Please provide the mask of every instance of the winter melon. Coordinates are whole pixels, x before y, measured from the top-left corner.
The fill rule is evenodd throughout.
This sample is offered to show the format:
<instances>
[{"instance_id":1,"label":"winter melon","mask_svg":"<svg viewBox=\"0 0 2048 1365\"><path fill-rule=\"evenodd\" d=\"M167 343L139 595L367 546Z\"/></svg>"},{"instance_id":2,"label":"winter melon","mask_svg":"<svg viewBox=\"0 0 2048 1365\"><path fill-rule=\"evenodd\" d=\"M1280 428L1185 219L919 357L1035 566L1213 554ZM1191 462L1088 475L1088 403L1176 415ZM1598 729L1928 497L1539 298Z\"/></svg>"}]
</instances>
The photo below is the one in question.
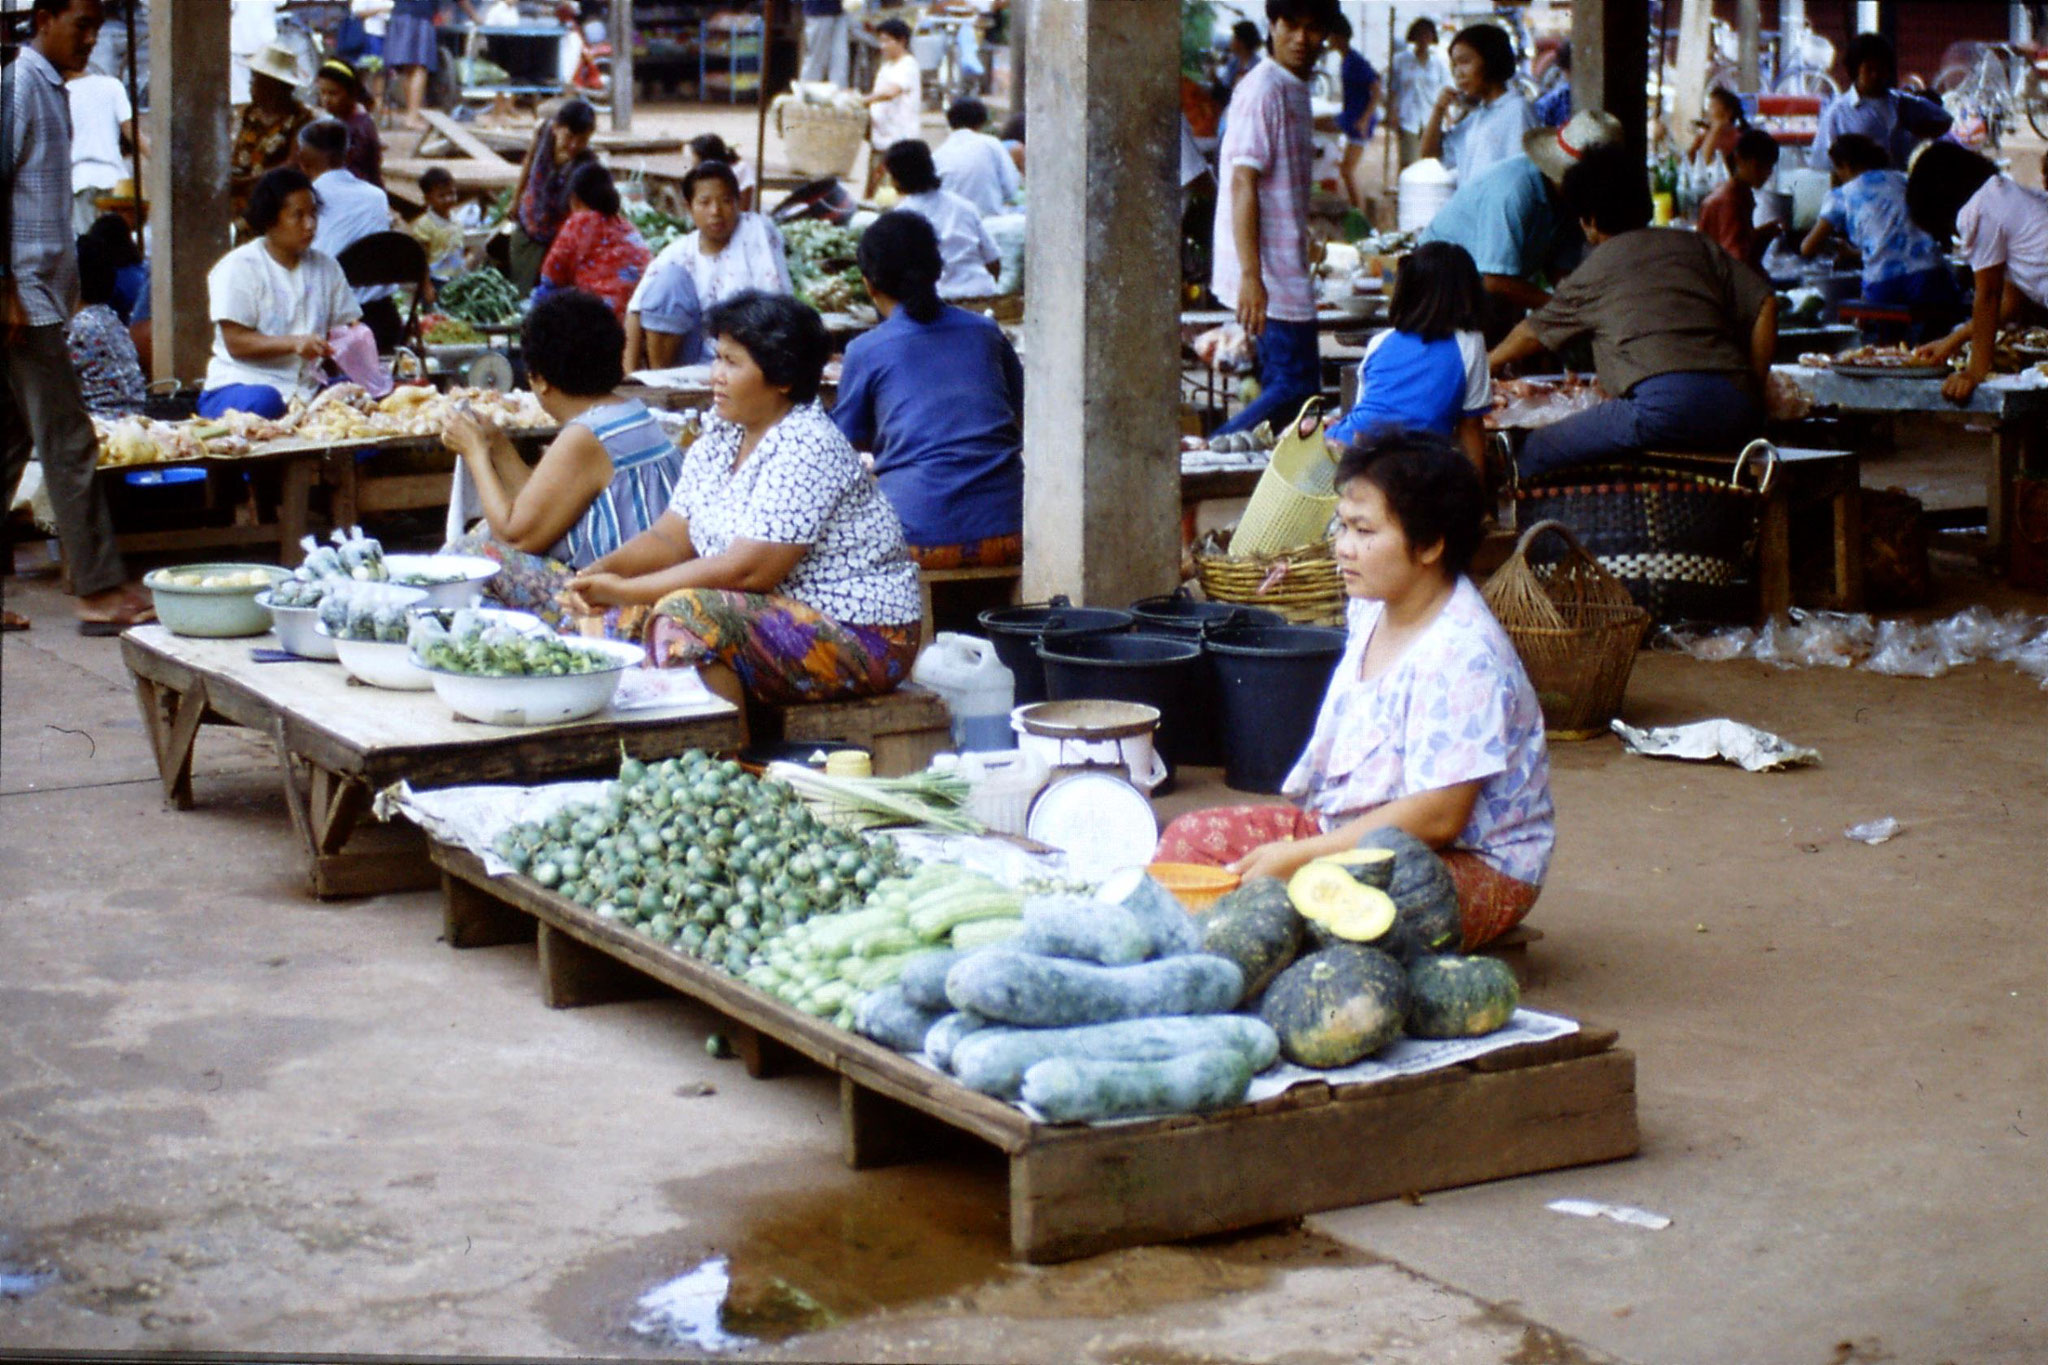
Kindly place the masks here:
<instances>
[{"instance_id":1,"label":"winter melon","mask_svg":"<svg viewBox=\"0 0 2048 1365\"><path fill-rule=\"evenodd\" d=\"M1408 980L1399 963L1382 951L1353 944L1339 944L1301 958L1280 973L1266 992L1260 1015L1277 1033L1283 1055L1299 1065L1316 1068L1343 1067L1366 1056L1400 1037L1409 1004Z\"/></svg>"},{"instance_id":2,"label":"winter melon","mask_svg":"<svg viewBox=\"0 0 2048 1365\"><path fill-rule=\"evenodd\" d=\"M1406 1031L1419 1038L1442 1039L1480 1036L1500 1029L1511 1019L1519 1003L1519 989L1511 969L1495 957L1436 955L1420 957L1407 967L1410 998Z\"/></svg>"}]
</instances>

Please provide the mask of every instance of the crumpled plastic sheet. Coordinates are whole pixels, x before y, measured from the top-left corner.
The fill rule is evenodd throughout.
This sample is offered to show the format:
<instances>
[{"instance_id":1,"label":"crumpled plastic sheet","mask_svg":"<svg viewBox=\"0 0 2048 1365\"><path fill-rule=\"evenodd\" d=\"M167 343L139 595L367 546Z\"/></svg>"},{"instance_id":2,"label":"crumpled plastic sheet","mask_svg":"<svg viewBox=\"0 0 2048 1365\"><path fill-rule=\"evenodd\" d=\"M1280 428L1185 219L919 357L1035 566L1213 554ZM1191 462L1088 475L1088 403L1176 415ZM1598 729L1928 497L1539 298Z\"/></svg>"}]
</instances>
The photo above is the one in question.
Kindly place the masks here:
<instances>
[{"instance_id":1,"label":"crumpled plastic sheet","mask_svg":"<svg viewBox=\"0 0 2048 1365\"><path fill-rule=\"evenodd\" d=\"M1731 719L1720 718L1678 726L1635 728L1616 718L1610 727L1620 736L1627 751L1641 755L1699 761L1724 760L1755 773L1820 762L1819 751L1793 744L1777 735Z\"/></svg>"},{"instance_id":2,"label":"crumpled plastic sheet","mask_svg":"<svg viewBox=\"0 0 2048 1365\"><path fill-rule=\"evenodd\" d=\"M1747 658L1785 668L1854 667L1889 676L1939 678L1956 668L1984 662L2007 663L2048 688L2048 618L2017 611L1998 614L1974 605L1950 617L1931 622L1794 608L1788 618L1775 619L1759 629L1741 626L1707 630L1668 628L1657 637L1656 646L1712 663Z\"/></svg>"},{"instance_id":3,"label":"crumpled plastic sheet","mask_svg":"<svg viewBox=\"0 0 2048 1365\"><path fill-rule=\"evenodd\" d=\"M1239 373L1250 372L1256 368L1256 346L1242 326L1234 321L1202 332L1190 344L1195 357L1204 365L1224 372Z\"/></svg>"}]
</instances>

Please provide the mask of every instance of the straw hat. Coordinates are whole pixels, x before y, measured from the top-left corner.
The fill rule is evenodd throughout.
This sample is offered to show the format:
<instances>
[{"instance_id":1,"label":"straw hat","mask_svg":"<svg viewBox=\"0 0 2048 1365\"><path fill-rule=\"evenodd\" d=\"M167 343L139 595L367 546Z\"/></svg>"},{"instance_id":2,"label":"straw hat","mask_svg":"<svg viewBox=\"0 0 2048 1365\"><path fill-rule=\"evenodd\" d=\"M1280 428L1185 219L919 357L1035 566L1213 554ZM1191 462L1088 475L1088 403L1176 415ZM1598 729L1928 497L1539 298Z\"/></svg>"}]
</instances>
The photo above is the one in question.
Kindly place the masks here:
<instances>
[{"instance_id":1,"label":"straw hat","mask_svg":"<svg viewBox=\"0 0 2048 1365\"><path fill-rule=\"evenodd\" d=\"M296 55L288 49L280 45L273 44L261 50L248 60L247 66L252 75L262 75L278 80L290 87L296 88L301 83L301 75Z\"/></svg>"},{"instance_id":2,"label":"straw hat","mask_svg":"<svg viewBox=\"0 0 2048 1365\"><path fill-rule=\"evenodd\" d=\"M1528 130L1523 137L1524 152L1551 182L1561 184L1566 171L1588 150L1597 146L1617 144L1623 140L1623 130L1619 120L1612 115L1601 111L1579 111L1561 129L1539 128Z\"/></svg>"}]
</instances>

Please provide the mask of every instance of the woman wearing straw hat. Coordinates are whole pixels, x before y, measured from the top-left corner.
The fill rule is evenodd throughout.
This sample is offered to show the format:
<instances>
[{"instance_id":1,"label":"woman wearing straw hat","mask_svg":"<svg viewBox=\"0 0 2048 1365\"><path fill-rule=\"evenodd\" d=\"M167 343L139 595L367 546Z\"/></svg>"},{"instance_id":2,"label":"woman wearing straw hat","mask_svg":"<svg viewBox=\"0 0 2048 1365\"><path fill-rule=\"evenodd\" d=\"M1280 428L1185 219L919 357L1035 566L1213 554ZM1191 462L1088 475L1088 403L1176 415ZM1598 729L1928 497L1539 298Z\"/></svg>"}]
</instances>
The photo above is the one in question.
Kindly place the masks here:
<instances>
[{"instance_id":1,"label":"woman wearing straw hat","mask_svg":"<svg viewBox=\"0 0 2048 1365\"><path fill-rule=\"evenodd\" d=\"M315 119L314 112L298 100L295 93L301 79L296 57L288 48L274 44L263 49L249 60L251 100L240 113L230 159L230 187L233 212L239 218L257 179L267 171L289 163L300 130Z\"/></svg>"}]
</instances>

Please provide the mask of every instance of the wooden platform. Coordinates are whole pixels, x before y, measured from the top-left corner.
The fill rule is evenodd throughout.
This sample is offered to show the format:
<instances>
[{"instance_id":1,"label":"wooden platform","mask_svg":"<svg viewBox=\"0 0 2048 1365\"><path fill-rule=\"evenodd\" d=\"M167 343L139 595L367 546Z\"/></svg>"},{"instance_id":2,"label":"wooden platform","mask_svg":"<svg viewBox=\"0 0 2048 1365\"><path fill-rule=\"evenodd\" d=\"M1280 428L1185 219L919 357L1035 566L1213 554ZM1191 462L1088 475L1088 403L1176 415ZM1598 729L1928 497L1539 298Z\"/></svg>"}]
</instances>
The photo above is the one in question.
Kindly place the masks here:
<instances>
[{"instance_id":1,"label":"wooden platform","mask_svg":"<svg viewBox=\"0 0 2048 1365\"><path fill-rule=\"evenodd\" d=\"M1054 1262L1119 1248L1229 1231L1361 1203L1629 1156L1638 1149L1634 1060L1613 1031L1587 1026L1572 1036L1501 1050L1460 1066L1373 1084L1295 1086L1276 1098L1219 1112L1092 1127L1039 1124L1015 1107L967 1089L933 1069L796 1010L711 967L606 920L522 877L489 878L477 857L436 842L431 855L444 874L444 938L455 949L538 940L543 999L555 1009L595 1004L672 988L729 1017L748 1074L764 1078L800 1056L839 1075L843 1159L856 1169L918 1160L961 1132L998 1147L1009 1158L1011 1248L1023 1261Z\"/></svg>"},{"instance_id":2,"label":"wooden platform","mask_svg":"<svg viewBox=\"0 0 2048 1365\"><path fill-rule=\"evenodd\" d=\"M250 649L278 647L275 635L215 640L175 636L160 625L131 629L120 639L169 806L182 810L193 806L192 757L202 725L237 725L271 736L276 745L288 811L306 850L310 891L321 898L360 896L432 886L436 876L418 836L408 825L365 830L361 844L354 841L376 791L403 779L420 788L495 782L522 783L614 773L623 751L643 759L671 757L693 748L734 749L741 741L740 717L730 704L714 699L698 707L638 710L545 727L500 727L458 720L434 693L389 691L355 685L335 662L258 663Z\"/></svg>"}]
</instances>

